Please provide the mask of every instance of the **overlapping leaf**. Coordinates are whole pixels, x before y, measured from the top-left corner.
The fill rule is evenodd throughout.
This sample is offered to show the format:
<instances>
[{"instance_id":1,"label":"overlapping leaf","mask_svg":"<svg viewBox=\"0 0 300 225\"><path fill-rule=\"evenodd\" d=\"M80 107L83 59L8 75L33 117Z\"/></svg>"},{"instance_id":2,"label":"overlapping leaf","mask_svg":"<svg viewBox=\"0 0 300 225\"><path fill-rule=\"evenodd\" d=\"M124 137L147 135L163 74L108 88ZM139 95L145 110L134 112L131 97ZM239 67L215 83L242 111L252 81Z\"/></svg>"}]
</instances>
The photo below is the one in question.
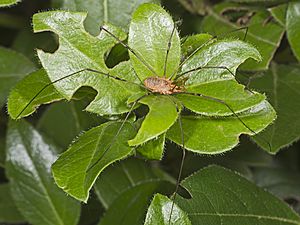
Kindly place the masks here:
<instances>
[{"instance_id":1,"label":"overlapping leaf","mask_svg":"<svg viewBox=\"0 0 300 225\"><path fill-rule=\"evenodd\" d=\"M17 2L21 2L21 0L0 0L0 7L10 6L19 3Z\"/></svg>"},{"instance_id":2,"label":"overlapping leaf","mask_svg":"<svg viewBox=\"0 0 300 225\"><path fill-rule=\"evenodd\" d=\"M286 22L287 36L295 56L298 60L299 62L300 60L300 46L299 42L300 34L300 25L299 27L300 21L300 2L290 2L288 5L287 13L286 18Z\"/></svg>"}]
</instances>

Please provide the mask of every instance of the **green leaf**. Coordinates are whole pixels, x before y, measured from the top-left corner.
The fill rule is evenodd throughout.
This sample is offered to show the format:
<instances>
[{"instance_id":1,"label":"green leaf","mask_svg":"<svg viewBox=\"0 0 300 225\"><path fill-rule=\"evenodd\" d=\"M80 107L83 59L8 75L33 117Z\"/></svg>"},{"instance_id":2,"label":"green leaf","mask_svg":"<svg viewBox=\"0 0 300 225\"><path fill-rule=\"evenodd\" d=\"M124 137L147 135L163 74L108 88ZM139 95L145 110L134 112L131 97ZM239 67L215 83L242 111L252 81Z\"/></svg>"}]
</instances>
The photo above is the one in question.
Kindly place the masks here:
<instances>
[{"instance_id":1,"label":"green leaf","mask_svg":"<svg viewBox=\"0 0 300 225\"><path fill-rule=\"evenodd\" d=\"M38 123L38 130L44 133L53 140L60 146L66 149L74 138L83 131L88 129L99 124L105 120L100 117L81 111L85 108L86 104L84 101L72 101L67 103L63 102L52 105L43 114Z\"/></svg>"},{"instance_id":2,"label":"green leaf","mask_svg":"<svg viewBox=\"0 0 300 225\"><path fill-rule=\"evenodd\" d=\"M288 5L288 7L286 21L287 37L292 48L292 50L299 62L300 60L300 45L299 41L300 37L300 25L299 27L300 21L300 2L290 2Z\"/></svg>"},{"instance_id":3,"label":"green leaf","mask_svg":"<svg viewBox=\"0 0 300 225\"><path fill-rule=\"evenodd\" d=\"M5 161L5 153L6 155L5 150L5 139L1 137L0 138L0 167L4 167Z\"/></svg>"},{"instance_id":4,"label":"green leaf","mask_svg":"<svg viewBox=\"0 0 300 225\"><path fill-rule=\"evenodd\" d=\"M51 103L51 102L61 100L62 96L56 92L55 88L50 84L51 82L48 77L46 73L43 69L34 72L30 74L21 80L12 90L9 96L8 101L8 112L11 118L16 119L27 116L33 113L40 104ZM36 95L47 85L49 85L44 91L37 96ZM34 100L30 102L33 98Z\"/></svg>"},{"instance_id":5,"label":"green leaf","mask_svg":"<svg viewBox=\"0 0 300 225\"><path fill-rule=\"evenodd\" d=\"M159 0L127 0L126 4L121 0L94 0L88 1L80 0L82 1L74 0L63 0L59 7L65 9L75 11L88 11L88 16L85 22L86 27L88 31L95 35L99 32L99 26L105 23L111 23L117 26L128 29L132 14L139 5L143 3L152 2L159 2Z\"/></svg>"},{"instance_id":6,"label":"green leaf","mask_svg":"<svg viewBox=\"0 0 300 225\"><path fill-rule=\"evenodd\" d=\"M280 43L282 37L284 33L284 28L276 22L272 21L266 22L270 15L267 11L259 10L261 11L253 11L256 13L251 18L248 24L246 24L249 30L246 39L247 41L257 47L262 56L262 60L260 63L250 60L243 64L241 68L244 70L263 70L267 69L270 62L274 54ZM210 34L221 35L228 33L228 37L232 35L234 36L238 35L241 39L244 37L245 31L234 32L229 34L228 32L241 28L235 24L230 22L227 17L224 16L226 10L233 10L231 9L239 10L239 6L235 4L226 3L222 3L217 5L211 10L210 15L205 17L202 24L202 29Z\"/></svg>"},{"instance_id":7,"label":"green leaf","mask_svg":"<svg viewBox=\"0 0 300 225\"><path fill-rule=\"evenodd\" d=\"M11 6L17 4L19 2L21 2L21 0L0 0L0 7Z\"/></svg>"},{"instance_id":8,"label":"green leaf","mask_svg":"<svg viewBox=\"0 0 300 225\"><path fill-rule=\"evenodd\" d=\"M73 76L63 79L64 77L73 73L86 69L92 69L125 79L131 82L140 82L137 78L129 62L124 62L111 69L105 65L104 56L114 45L117 41L103 30L98 37L93 37L84 30L83 22L86 17L86 13L75 13L59 11L36 13L33 18L34 32L51 31L58 34L60 43L59 47L55 53L48 53L38 50L38 55L43 66L47 72L52 82L58 79L62 79L54 84L57 90L69 101L76 91L83 86L88 86L94 88L98 93L94 100L90 103L86 109L87 111L102 114L119 114L129 111L126 101L132 94L141 91L139 85L121 81L94 72L84 71ZM125 33L119 29L108 24L105 28L121 39L125 39Z\"/></svg>"},{"instance_id":9,"label":"green leaf","mask_svg":"<svg viewBox=\"0 0 300 225\"><path fill-rule=\"evenodd\" d=\"M132 149L128 146L127 141L132 138L135 133L135 129L127 121L116 138L115 137L122 123L120 122L107 122L84 133L70 146L68 150L61 155L57 161L53 164L52 169L53 175L57 185L70 195L79 200L87 202L89 195L89 191L100 173L103 170L110 164L126 157L132 152Z\"/></svg>"},{"instance_id":10,"label":"green leaf","mask_svg":"<svg viewBox=\"0 0 300 225\"><path fill-rule=\"evenodd\" d=\"M95 185L95 190L101 202L107 210L105 214L101 219L100 223L101 225L110 224L121 224L140 225L144 220L146 210L149 204L149 200L152 198L153 194L157 192L169 194L174 190L173 180L168 177L160 170L154 168L140 160L136 159L130 159L121 162L110 167L100 175Z\"/></svg>"},{"instance_id":11,"label":"green leaf","mask_svg":"<svg viewBox=\"0 0 300 225\"><path fill-rule=\"evenodd\" d=\"M156 95L150 95L140 100L141 104L146 104L149 108L149 112L142 123L142 124L136 135L132 140L128 141L129 145L132 146L140 145L156 137L167 131L175 122L178 116L177 107L173 99L169 96L160 95L154 96Z\"/></svg>"},{"instance_id":12,"label":"green leaf","mask_svg":"<svg viewBox=\"0 0 300 225\"><path fill-rule=\"evenodd\" d=\"M282 5L278 5L269 9L270 12L273 18L275 18L278 23L279 23L284 27L286 26L286 22L287 6L289 5L285 4L280 4Z\"/></svg>"},{"instance_id":13,"label":"green leaf","mask_svg":"<svg viewBox=\"0 0 300 225\"><path fill-rule=\"evenodd\" d=\"M10 190L10 186L7 182L7 184L0 184L0 223L17 223L24 222L24 220L22 216L18 210L13 200Z\"/></svg>"},{"instance_id":14,"label":"green leaf","mask_svg":"<svg viewBox=\"0 0 300 225\"><path fill-rule=\"evenodd\" d=\"M236 113L244 111L260 103L265 100L265 96L256 92L251 93L250 91L246 90L244 86L239 84L233 80L226 81L217 81L208 83L204 83L196 86L187 87L187 90L192 93L197 93L205 95L213 98L218 99L218 101L202 97L185 94L180 94L175 97L181 101L186 108L191 110L196 113L212 116L218 116L233 115L232 111L224 104L220 103L219 100L225 102Z\"/></svg>"},{"instance_id":15,"label":"green leaf","mask_svg":"<svg viewBox=\"0 0 300 225\"><path fill-rule=\"evenodd\" d=\"M130 24L128 42L129 46L135 51L139 58L138 58L130 52L130 58L135 71L142 81L151 76L164 76L164 68L168 45L171 37L171 45L166 66L166 76L169 77L175 72L176 72L180 62L180 39L177 30L175 29L172 37L172 33L175 25L170 15L160 6L153 4L142 4L134 13ZM153 71L152 71L147 67L151 67ZM142 62L146 62L147 66Z\"/></svg>"},{"instance_id":16,"label":"green leaf","mask_svg":"<svg viewBox=\"0 0 300 225\"><path fill-rule=\"evenodd\" d=\"M192 224L187 215L184 211L175 204L174 204L172 209L172 206L173 202L167 197L160 194L156 194L153 199L147 213L146 220L144 224L145 225L150 225L154 224L159 225L166 225L170 224L175 225L190 225ZM171 219L170 218L171 208L172 212Z\"/></svg>"},{"instance_id":17,"label":"green leaf","mask_svg":"<svg viewBox=\"0 0 300 225\"><path fill-rule=\"evenodd\" d=\"M148 159L156 160L160 160L162 159L165 145L165 133L155 138L157 139L153 139L139 146L138 146L136 150L143 156Z\"/></svg>"},{"instance_id":18,"label":"green leaf","mask_svg":"<svg viewBox=\"0 0 300 225\"><path fill-rule=\"evenodd\" d=\"M184 57L185 58L198 48L199 48L206 45L205 44L209 43L209 39L210 41L213 37L209 34L205 34L197 34L185 37L182 41L181 52L181 53Z\"/></svg>"},{"instance_id":19,"label":"green leaf","mask_svg":"<svg viewBox=\"0 0 300 225\"><path fill-rule=\"evenodd\" d=\"M38 225L42 224L49 225L68 225L77 224L80 212L80 205L68 196L56 186L51 175L50 170L51 165L56 158L56 148L42 137L42 136L27 123L22 121L18 122L10 122L7 137L7 145L6 170L10 183L14 201L24 217L29 223Z\"/></svg>"},{"instance_id":20,"label":"green leaf","mask_svg":"<svg viewBox=\"0 0 300 225\"><path fill-rule=\"evenodd\" d=\"M215 166L210 166L196 173L182 181L181 185L188 190L192 197L191 199L185 199L178 195L175 202L181 209L187 213L189 218L193 224L204 225L227 224L236 224L251 225L255 224L278 225L300 225L300 217L287 205L269 193L259 188L244 178L235 173L221 167Z\"/></svg>"},{"instance_id":21,"label":"green leaf","mask_svg":"<svg viewBox=\"0 0 300 225\"><path fill-rule=\"evenodd\" d=\"M284 65L278 65L273 63L268 71L262 76L252 80L251 87L266 93L270 102L275 109L278 115L278 117L274 124L273 124L267 128L256 137L254 139L261 147L268 151L270 151L267 144L260 139L263 138L269 141L272 147L271 153L277 153L281 148L285 147L298 140L300 136L300 118L299 120L300 107L299 100L300 96L299 92L300 84L300 66Z\"/></svg>"},{"instance_id":22,"label":"green leaf","mask_svg":"<svg viewBox=\"0 0 300 225\"><path fill-rule=\"evenodd\" d=\"M254 135L238 118L234 116L214 118L213 117L195 116L184 116L182 119L183 130L185 142L185 148L191 151L198 152L196 153L213 154L220 153L231 149L238 144L239 139L237 138L242 134ZM238 115L241 120L251 129L257 133L262 130L275 119L276 115L274 110L268 102L265 101L260 104ZM182 145L180 128L178 122L167 132L167 138L180 145Z\"/></svg>"},{"instance_id":23,"label":"green leaf","mask_svg":"<svg viewBox=\"0 0 300 225\"><path fill-rule=\"evenodd\" d=\"M21 54L12 50L1 47L0 48L0 63L1 67L0 72L0 107L2 107L5 102L9 92L12 87L16 84L18 80L22 79L25 75L35 70L35 68L34 64Z\"/></svg>"},{"instance_id":24,"label":"green leaf","mask_svg":"<svg viewBox=\"0 0 300 225\"><path fill-rule=\"evenodd\" d=\"M181 72L183 73L199 67L227 67L234 75L239 65L243 63L247 59L251 58L257 61L261 60L260 54L256 48L249 44L245 42L238 40L220 40L210 44L206 45L184 63L183 67ZM188 77L186 84L188 86L192 86L202 84L200 83L222 80L234 79L234 77L227 69L221 68L205 68L197 71L191 72L184 76Z\"/></svg>"}]
</instances>

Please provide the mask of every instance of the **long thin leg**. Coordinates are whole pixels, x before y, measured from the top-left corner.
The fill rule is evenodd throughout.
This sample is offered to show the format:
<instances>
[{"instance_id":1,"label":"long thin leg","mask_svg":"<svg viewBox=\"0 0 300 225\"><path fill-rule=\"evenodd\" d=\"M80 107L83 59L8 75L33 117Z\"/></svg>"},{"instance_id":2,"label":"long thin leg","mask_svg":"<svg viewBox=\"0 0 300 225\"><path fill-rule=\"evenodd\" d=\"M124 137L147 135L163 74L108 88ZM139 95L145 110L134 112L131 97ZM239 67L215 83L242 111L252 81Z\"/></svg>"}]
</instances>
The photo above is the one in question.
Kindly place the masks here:
<instances>
[{"instance_id":1,"label":"long thin leg","mask_svg":"<svg viewBox=\"0 0 300 225\"><path fill-rule=\"evenodd\" d=\"M137 85L145 89L146 89L142 84L138 84L130 81L128 81L122 78L120 78L116 76L110 75L110 74L99 71L92 69L87 68L75 72L63 77L56 80L47 84L38 91L31 99L26 105L20 112L17 116L16 119L18 119L22 114L37 97L46 89L52 85L58 82L76 75L82 72L83 72L87 71L92 72L106 76L109 78L112 78L120 81L127 82L132 84Z\"/></svg>"},{"instance_id":2,"label":"long thin leg","mask_svg":"<svg viewBox=\"0 0 300 225\"><path fill-rule=\"evenodd\" d=\"M111 36L115 39L122 45L132 53L136 58L140 60L140 62L144 64L153 74L153 75L158 76L152 67L144 60L142 56L141 56L136 52L128 45L121 40L111 32L102 26L100 27L100 31L102 30L109 34Z\"/></svg>"},{"instance_id":3,"label":"long thin leg","mask_svg":"<svg viewBox=\"0 0 300 225\"><path fill-rule=\"evenodd\" d=\"M175 189L174 193L172 197L172 202L171 209L169 217L169 221L168 224L170 225L171 223L172 214L176 198L177 193L179 188L181 178L184 164L186 153L185 147L184 134L183 130L181 117L180 110L179 111L177 104L176 106L178 114L178 121L180 129L181 134L182 148L182 155L181 162L179 170L179 174L178 175Z\"/></svg>"},{"instance_id":4,"label":"long thin leg","mask_svg":"<svg viewBox=\"0 0 300 225\"><path fill-rule=\"evenodd\" d=\"M92 164L86 171L86 173L87 173L99 163L103 158L106 154L111 148L117 139L117 138L121 131L123 127L127 121L130 115L134 109L134 108L138 102L140 100L148 95L148 93L139 98L135 101L133 103L129 111L123 121L117 132L113 138L109 145L104 151L101 156L97 159L97 161Z\"/></svg>"},{"instance_id":5,"label":"long thin leg","mask_svg":"<svg viewBox=\"0 0 300 225\"><path fill-rule=\"evenodd\" d=\"M220 99L205 95L199 93L187 92L181 92L177 93L173 93L173 95L184 94L186 94L201 97L212 101L219 102L221 104L225 105L239 121L252 133L255 135L257 135L257 132L256 132L252 129L238 116L229 104L224 101ZM262 141L266 143L269 147L270 152L272 149L270 142L269 142L263 138L261 138Z\"/></svg>"},{"instance_id":6,"label":"long thin leg","mask_svg":"<svg viewBox=\"0 0 300 225\"><path fill-rule=\"evenodd\" d=\"M206 45L213 40L218 38L223 37L231 33L239 31L244 29L246 30L245 33L243 41L244 40L245 40L248 33L248 27L243 27L241 28L235 29L231 31L218 35L216 35L212 37L206 41L198 47L187 57L181 62L179 66L176 70L169 78L170 79L172 79L183 65L193 56Z\"/></svg>"},{"instance_id":7,"label":"long thin leg","mask_svg":"<svg viewBox=\"0 0 300 225\"><path fill-rule=\"evenodd\" d=\"M168 43L166 54L164 65L164 72L163 77L166 78L167 63L170 50L171 48L172 40L176 27L174 22L174 26L171 33Z\"/></svg>"}]
</instances>

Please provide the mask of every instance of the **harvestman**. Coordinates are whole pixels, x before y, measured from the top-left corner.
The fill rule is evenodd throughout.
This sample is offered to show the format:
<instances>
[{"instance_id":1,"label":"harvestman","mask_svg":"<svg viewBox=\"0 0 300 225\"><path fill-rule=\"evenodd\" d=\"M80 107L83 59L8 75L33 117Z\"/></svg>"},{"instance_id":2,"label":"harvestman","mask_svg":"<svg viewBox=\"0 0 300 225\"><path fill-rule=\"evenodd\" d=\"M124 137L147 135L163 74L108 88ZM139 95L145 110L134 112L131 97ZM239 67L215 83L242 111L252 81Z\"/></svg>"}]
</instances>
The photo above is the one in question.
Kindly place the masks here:
<instances>
[{"instance_id":1,"label":"harvestman","mask_svg":"<svg viewBox=\"0 0 300 225\"><path fill-rule=\"evenodd\" d=\"M108 30L102 26L100 27L100 31L104 31L115 39L129 51L154 74L152 76L147 78L143 81L135 74L141 84L134 83L113 75L89 68L83 69L58 79L46 85L38 92L32 98L20 112L17 116L17 120L31 103L48 87L58 82L76 75L82 72L88 71L102 75L112 79L137 85L149 92L134 101L117 132L113 138L110 144L104 151L97 161L88 168L87 172L98 163L110 149L120 133L125 123L134 109L137 103L143 98L153 93L164 95L168 96L175 104L178 112L178 119L181 135L182 149L183 147L182 157L174 193L172 197L172 204L169 217L169 223L170 223L175 200L181 178L185 157L185 142L183 132L180 110L181 106L179 107L176 102L172 99L172 95L184 94L196 96L220 103L227 107L232 113L248 130L254 134L256 134L256 132L248 126L242 120L226 102L220 99L198 93L187 92L185 89L184 84L179 85L180 81L179 78L189 73L203 69L219 69L226 70L235 78L234 73L228 68L224 66L203 66L194 68L183 73L176 74L187 60L195 54L203 47L215 39L217 39L217 36L213 36L202 44L183 60L175 72L168 77L166 73L169 52L172 44L172 38L177 27L174 24L168 43L164 65L164 73L162 77L155 73L154 69L145 61L141 55ZM248 27L243 27L229 32L223 35L227 35L230 33L245 29L244 41L248 31ZM175 79L171 78L175 77Z\"/></svg>"}]
</instances>

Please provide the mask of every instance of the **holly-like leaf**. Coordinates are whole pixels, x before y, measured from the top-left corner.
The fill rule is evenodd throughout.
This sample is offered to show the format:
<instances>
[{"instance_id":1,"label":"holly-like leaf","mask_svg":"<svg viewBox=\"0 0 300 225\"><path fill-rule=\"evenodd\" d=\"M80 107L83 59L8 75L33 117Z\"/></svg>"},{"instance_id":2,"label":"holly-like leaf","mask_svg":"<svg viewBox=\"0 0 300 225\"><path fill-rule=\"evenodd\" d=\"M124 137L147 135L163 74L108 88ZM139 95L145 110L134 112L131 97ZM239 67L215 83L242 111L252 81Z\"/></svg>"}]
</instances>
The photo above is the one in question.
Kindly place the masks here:
<instances>
[{"instance_id":1,"label":"holly-like leaf","mask_svg":"<svg viewBox=\"0 0 300 225\"><path fill-rule=\"evenodd\" d=\"M174 189L174 182L159 169L152 168L147 164L140 160L134 159L128 159L110 167L101 174L94 187L97 194L101 202L107 210L105 214L100 221L100 225L113 224L121 224L140 225L144 221L146 209L147 209L150 200L155 192L170 194Z\"/></svg>"},{"instance_id":2,"label":"holly-like leaf","mask_svg":"<svg viewBox=\"0 0 300 225\"><path fill-rule=\"evenodd\" d=\"M278 115L278 117L274 124L273 124L267 128L257 136L252 138L263 148L271 153L276 153L282 148L298 140L300 136L300 120L299 116L300 110L300 105L299 100L300 96L299 92L300 84L300 66L293 66L272 64L270 69L263 76L253 79L250 86L267 94L270 102L275 109ZM261 138L268 140L270 142L272 149L269 149L269 147Z\"/></svg>"},{"instance_id":3,"label":"holly-like leaf","mask_svg":"<svg viewBox=\"0 0 300 225\"><path fill-rule=\"evenodd\" d=\"M100 173L104 169L110 164L126 157L132 152L132 149L128 146L127 141L135 135L135 131L131 124L126 122L119 132L118 136L116 136L122 124L121 122L107 122L84 133L71 145L67 151L65 151L53 165L52 168L53 175L57 185L70 195L79 200L87 202L89 195L89 191Z\"/></svg>"},{"instance_id":4,"label":"holly-like leaf","mask_svg":"<svg viewBox=\"0 0 300 225\"><path fill-rule=\"evenodd\" d=\"M48 77L46 73L43 69L34 72L30 74L21 80L12 90L9 96L8 101L8 112L11 118L16 119L27 116L33 113L40 104L51 103L51 102L61 100L63 97L56 91ZM41 92L39 91L44 90Z\"/></svg>"},{"instance_id":5,"label":"holly-like leaf","mask_svg":"<svg viewBox=\"0 0 300 225\"><path fill-rule=\"evenodd\" d=\"M13 5L18 4L16 3L21 2L21 0L0 0L0 7L12 6Z\"/></svg>"},{"instance_id":6,"label":"holly-like leaf","mask_svg":"<svg viewBox=\"0 0 300 225\"><path fill-rule=\"evenodd\" d=\"M300 2L290 2L288 5L287 15L286 17L286 21L287 37L292 48L292 50L299 62L300 60L300 45L299 41L300 37L300 25L299 27L300 21Z\"/></svg>"},{"instance_id":7,"label":"holly-like leaf","mask_svg":"<svg viewBox=\"0 0 300 225\"><path fill-rule=\"evenodd\" d=\"M150 225L154 224L165 225L169 224L176 225L190 225L192 224L187 215L184 211L175 204L172 206L173 202L167 197L163 195L159 194L156 194L153 199L147 213L146 219L144 225ZM170 217L171 210L172 208L172 214L170 219Z\"/></svg>"},{"instance_id":8,"label":"holly-like leaf","mask_svg":"<svg viewBox=\"0 0 300 225\"><path fill-rule=\"evenodd\" d=\"M50 168L56 157L56 147L43 138L38 132L27 123L22 121L18 122L10 122L7 136L6 165L7 178L9 178L11 187L11 192L15 203L26 220L33 225L38 225L42 224L49 225L74 225L78 222L80 211L80 207L79 203L70 198L61 190L56 186L50 172Z\"/></svg>"},{"instance_id":9,"label":"holly-like leaf","mask_svg":"<svg viewBox=\"0 0 300 225\"><path fill-rule=\"evenodd\" d=\"M238 144L239 137L242 133L251 135L255 134L251 131L259 132L271 123L275 119L276 115L275 111L268 102L265 101L260 104L242 113L238 114L239 119L236 116L222 117L217 118L200 116L186 116L182 117L182 123L186 149L199 153L212 154L220 153L231 149ZM178 122L167 132L167 138L180 145L182 145L181 132ZM268 141L264 139L262 141Z\"/></svg>"},{"instance_id":10,"label":"holly-like leaf","mask_svg":"<svg viewBox=\"0 0 300 225\"><path fill-rule=\"evenodd\" d=\"M12 50L1 47L0 48L0 63L1 67L0 72L0 107L2 107L5 102L10 89L16 84L18 80L22 79L23 77L29 73L30 73L35 70L35 68L34 64L21 54Z\"/></svg>"},{"instance_id":11,"label":"holly-like leaf","mask_svg":"<svg viewBox=\"0 0 300 225\"><path fill-rule=\"evenodd\" d=\"M284 33L284 28L279 24L273 21L268 21L270 14L266 11L261 10L257 11L254 11L254 13L246 25L248 28L248 32L246 37L246 41L256 46L258 50L262 56L262 60L260 63L250 60L243 64L241 68L245 70L263 70L267 69L270 62L279 44ZM210 15L205 17L202 24L202 29L207 32L211 34L218 35L223 35L227 33L229 37L230 35L238 36L242 39L245 34L245 29L238 32L228 33L236 29L241 28L234 23L231 23L225 15L226 10L233 10L231 9L239 10L239 5L228 3L222 3L217 5L211 10ZM250 14L253 11L249 10Z\"/></svg>"},{"instance_id":12,"label":"holly-like leaf","mask_svg":"<svg viewBox=\"0 0 300 225\"><path fill-rule=\"evenodd\" d=\"M86 13L76 13L56 11L35 14L33 18L34 32L50 31L55 32L59 37L60 46L54 53L48 53L38 50L38 55L43 66L47 72L52 82L62 79L58 82L55 82L54 86L66 99L70 100L76 91L83 86L89 86L95 89L98 93L94 100L90 103L86 109L88 111L100 114L118 114L129 111L126 101L132 94L141 91L139 84L133 84L133 82L140 82L137 78L129 62L125 62L118 65L114 68L110 69L105 65L104 56L115 44L117 40L103 30L98 37L92 36L84 30L83 22L86 17ZM107 24L106 29L121 39L125 39L126 35L119 29ZM77 72L85 69L92 69L124 79L130 82L125 82L99 73L88 71ZM67 78L65 77L74 73L78 73Z\"/></svg>"},{"instance_id":13,"label":"holly-like leaf","mask_svg":"<svg viewBox=\"0 0 300 225\"><path fill-rule=\"evenodd\" d=\"M0 187L0 223L19 223L24 222L24 220L22 216L16 206L14 202L11 194L10 187L9 183L5 184L1 184Z\"/></svg>"},{"instance_id":14,"label":"holly-like leaf","mask_svg":"<svg viewBox=\"0 0 300 225\"><path fill-rule=\"evenodd\" d=\"M172 98L168 96L159 95L155 96L151 95L140 100L141 103L146 104L149 108L149 112L145 118L137 134L133 139L128 142L130 146L140 145L160 135L168 130L175 122L178 116L177 107Z\"/></svg>"},{"instance_id":15,"label":"holly-like leaf","mask_svg":"<svg viewBox=\"0 0 300 225\"><path fill-rule=\"evenodd\" d=\"M244 178L239 175L221 167L215 166L205 168L182 181L181 185L189 191L192 199L185 199L181 196L177 196L175 203L184 211L186 212L192 224L204 225L227 224L252 224L281 225L300 225L300 217L286 204L264 190L259 188Z\"/></svg>"},{"instance_id":16,"label":"holly-like leaf","mask_svg":"<svg viewBox=\"0 0 300 225\"><path fill-rule=\"evenodd\" d=\"M159 2L159 0L127 0L125 5L124 0L93 0L89 1L81 0L80 1L76 0L59 0L59 5L56 6L67 10L78 11L88 11L88 16L85 22L85 25L88 31L95 35L99 32L99 26L105 23L110 23L128 29L132 13L141 4L149 2Z\"/></svg>"},{"instance_id":17,"label":"holly-like leaf","mask_svg":"<svg viewBox=\"0 0 300 225\"><path fill-rule=\"evenodd\" d=\"M138 57L130 52L130 58L134 68L134 69L142 81L143 80L151 76L165 76L170 77L178 68L180 60L180 39L171 16L160 6L153 4L142 4L134 13L130 25L129 32L128 43L131 48L135 50ZM171 45L166 66L166 74L164 74L166 57L168 45L171 39Z\"/></svg>"}]
</instances>

